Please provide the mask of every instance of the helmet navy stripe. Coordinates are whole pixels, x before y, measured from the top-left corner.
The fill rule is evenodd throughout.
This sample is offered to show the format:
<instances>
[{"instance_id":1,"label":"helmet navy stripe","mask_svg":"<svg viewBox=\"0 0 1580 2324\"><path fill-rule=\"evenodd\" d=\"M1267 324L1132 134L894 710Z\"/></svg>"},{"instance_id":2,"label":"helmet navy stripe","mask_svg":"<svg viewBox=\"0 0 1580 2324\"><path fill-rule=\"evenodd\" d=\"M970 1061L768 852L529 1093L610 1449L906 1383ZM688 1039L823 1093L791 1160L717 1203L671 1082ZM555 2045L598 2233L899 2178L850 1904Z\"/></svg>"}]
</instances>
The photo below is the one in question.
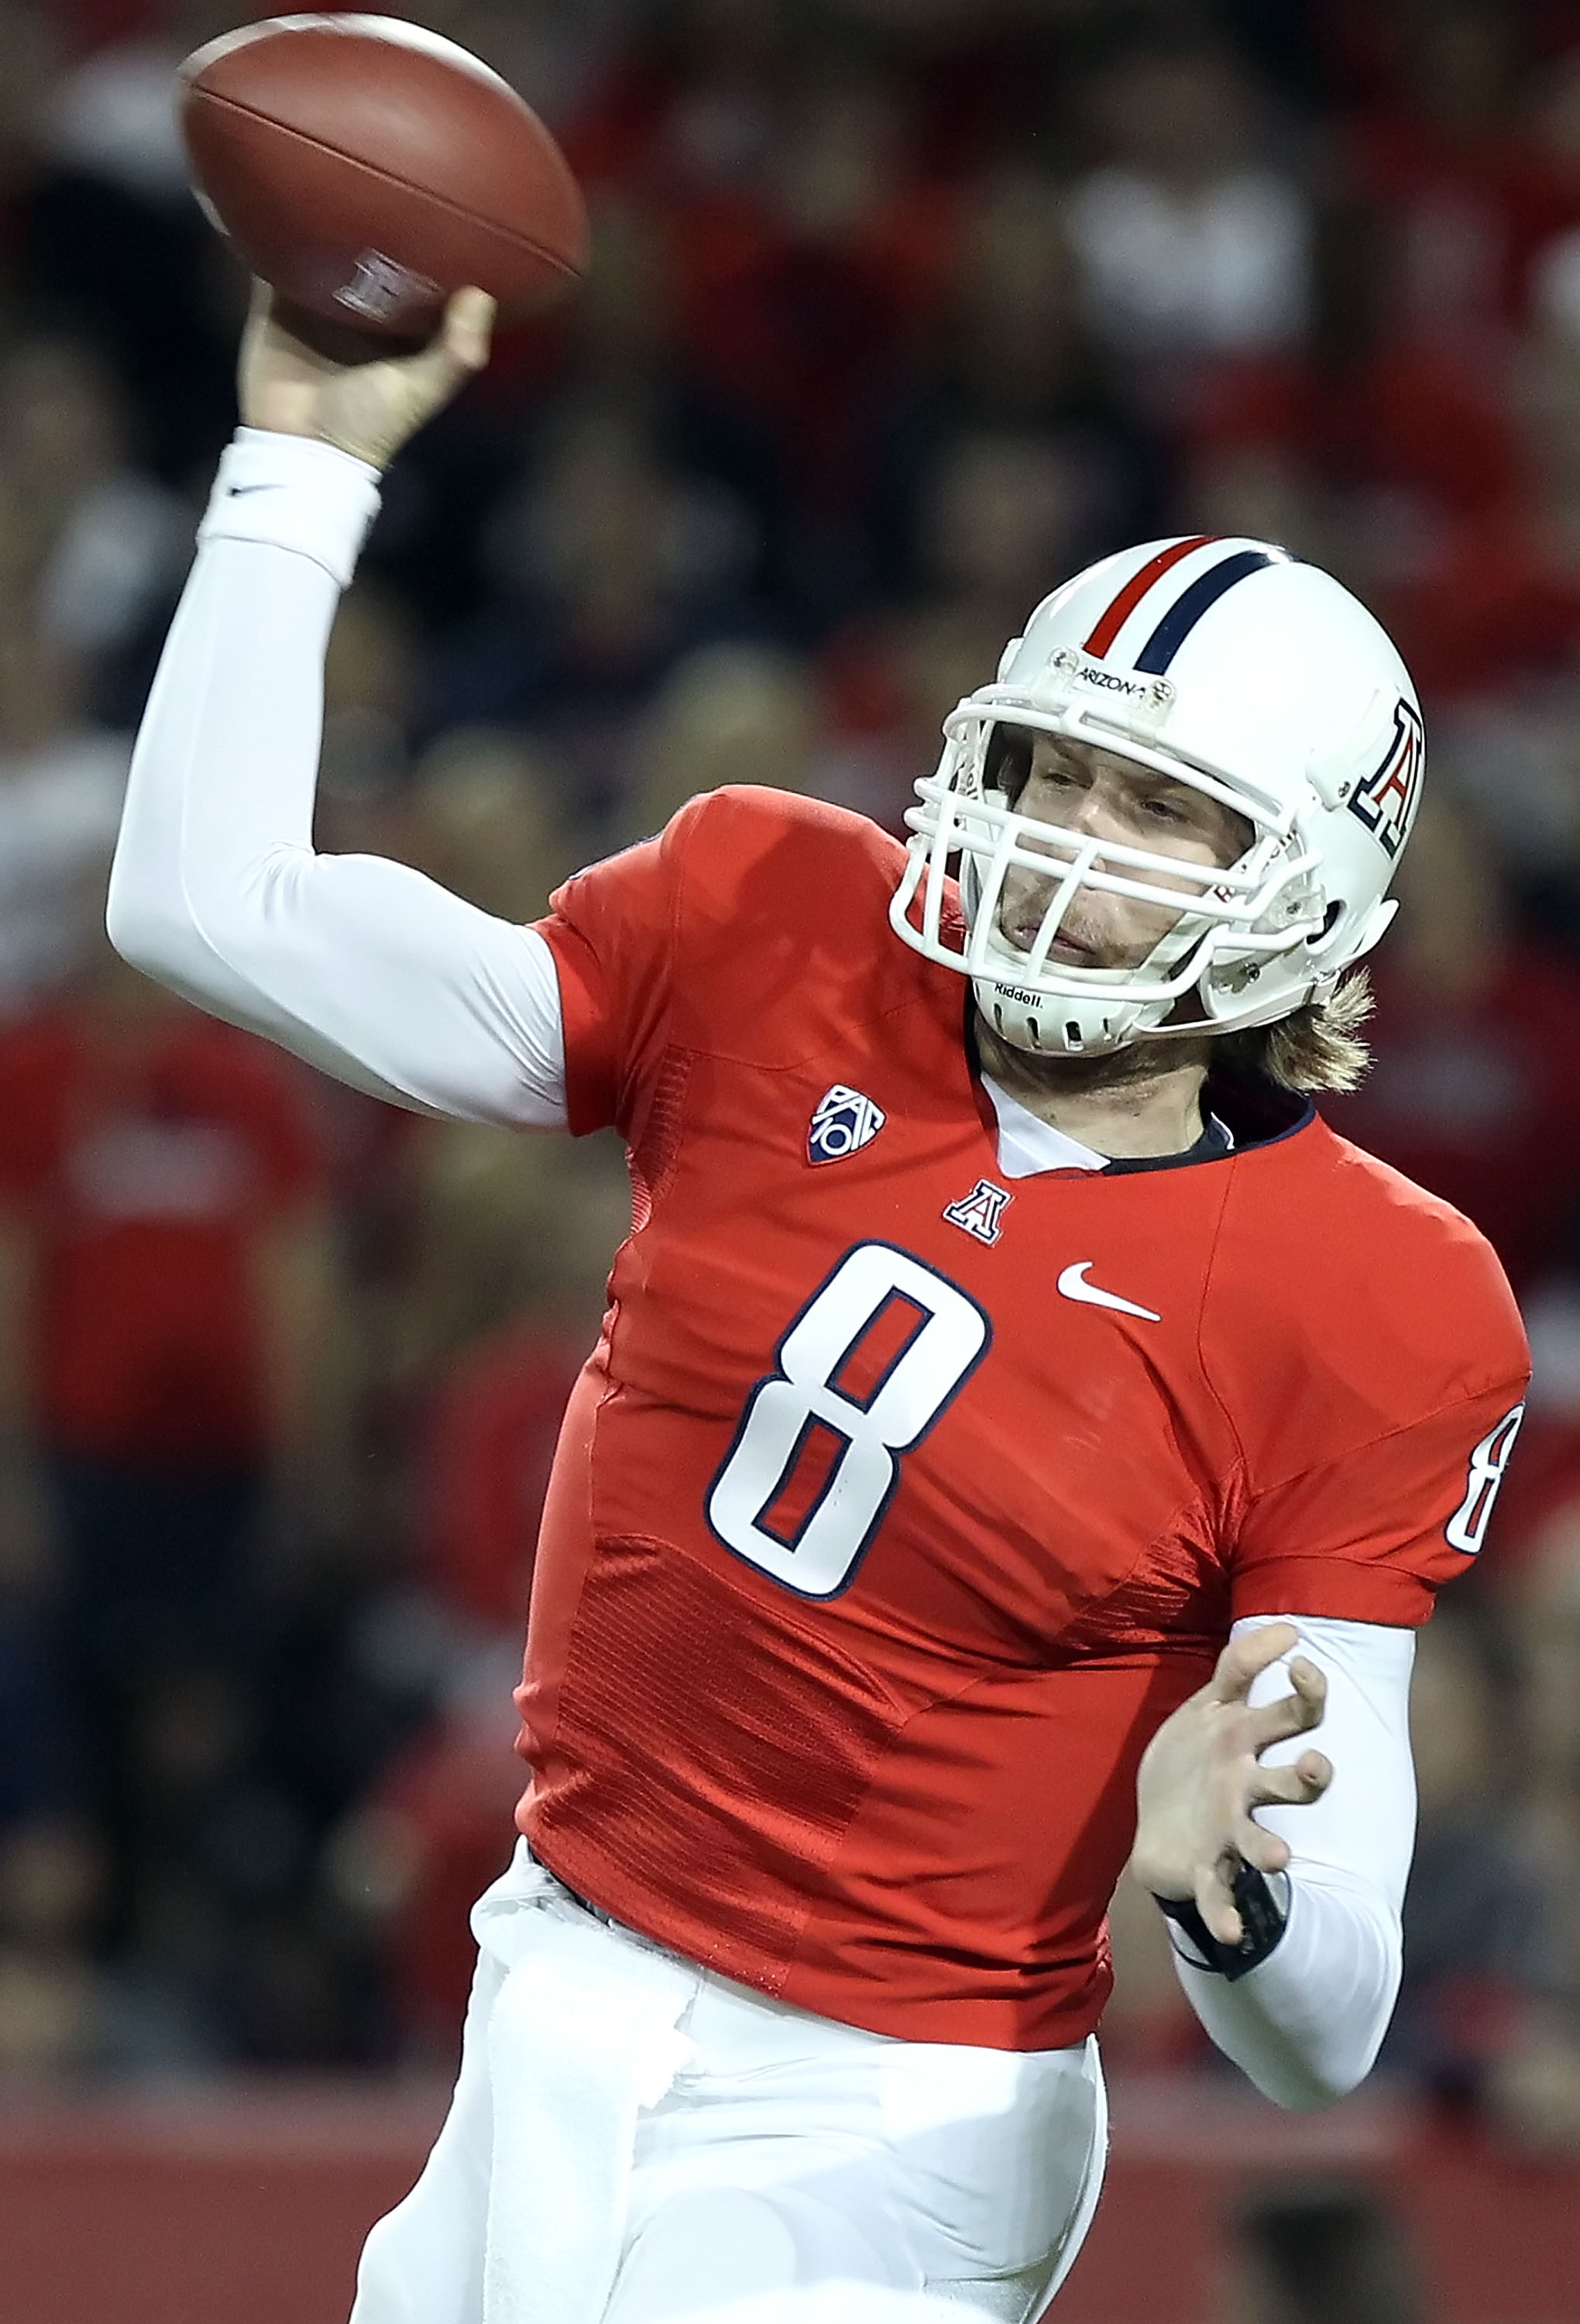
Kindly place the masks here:
<instances>
[{"instance_id":1,"label":"helmet navy stripe","mask_svg":"<svg viewBox=\"0 0 1580 2324\"><path fill-rule=\"evenodd\" d=\"M1083 650L1095 658L1102 659L1131 613L1155 583L1174 566L1195 550L1209 544L1217 536L1198 535L1178 540L1163 548L1136 571L1116 595L1084 641Z\"/></svg>"},{"instance_id":2,"label":"helmet navy stripe","mask_svg":"<svg viewBox=\"0 0 1580 2324\"><path fill-rule=\"evenodd\" d=\"M1237 553L1215 566L1189 586L1163 616L1133 665L1137 671L1161 675L1166 671L1176 651L1207 610L1226 591L1252 573L1284 560L1264 550L1247 550Z\"/></svg>"}]
</instances>

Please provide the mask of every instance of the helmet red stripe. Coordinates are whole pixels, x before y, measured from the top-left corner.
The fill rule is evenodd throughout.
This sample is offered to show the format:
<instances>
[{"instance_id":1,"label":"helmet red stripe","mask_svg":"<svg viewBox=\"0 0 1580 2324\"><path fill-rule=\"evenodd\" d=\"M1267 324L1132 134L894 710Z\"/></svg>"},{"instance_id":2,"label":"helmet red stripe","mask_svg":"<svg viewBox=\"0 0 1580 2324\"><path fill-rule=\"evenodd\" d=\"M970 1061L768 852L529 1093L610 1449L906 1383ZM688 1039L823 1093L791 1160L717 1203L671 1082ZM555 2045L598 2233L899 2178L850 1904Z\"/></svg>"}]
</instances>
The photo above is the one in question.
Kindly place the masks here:
<instances>
[{"instance_id":1,"label":"helmet red stripe","mask_svg":"<svg viewBox=\"0 0 1580 2324\"><path fill-rule=\"evenodd\" d=\"M1113 641L1124 622L1153 584L1180 560L1219 536L1196 536L1176 542L1158 553L1134 574L1112 601L1084 642L1083 651L1100 658Z\"/></svg>"}]
</instances>

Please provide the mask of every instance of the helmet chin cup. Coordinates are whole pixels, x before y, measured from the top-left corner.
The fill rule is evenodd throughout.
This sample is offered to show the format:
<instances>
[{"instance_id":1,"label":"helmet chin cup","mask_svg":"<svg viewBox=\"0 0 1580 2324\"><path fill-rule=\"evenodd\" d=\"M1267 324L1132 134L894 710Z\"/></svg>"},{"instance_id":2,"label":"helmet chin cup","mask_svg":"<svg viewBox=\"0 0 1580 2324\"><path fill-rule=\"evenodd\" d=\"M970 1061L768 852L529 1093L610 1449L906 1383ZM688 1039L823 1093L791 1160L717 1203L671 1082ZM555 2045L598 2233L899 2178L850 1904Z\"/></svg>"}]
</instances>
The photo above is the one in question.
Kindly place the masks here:
<instances>
[{"instance_id":1,"label":"helmet chin cup","mask_svg":"<svg viewBox=\"0 0 1580 2324\"><path fill-rule=\"evenodd\" d=\"M1112 1002L1033 992L1024 988L982 976L971 980L978 1006L984 1019L1004 1041L1019 1051L1036 1056L1081 1056L1111 1054L1134 1041L1139 1029L1136 1020L1144 1011L1116 995Z\"/></svg>"},{"instance_id":2,"label":"helmet chin cup","mask_svg":"<svg viewBox=\"0 0 1580 2324\"><path fill-rule=\"evenodd\" d=\"M1193 916L1183 916L1180 926L1165 934L1145 960L1132 970L1070 970L1053 980L1032 984L1021 982L1022 957L991 934L981 949L988 973L973 975L973 987L982 1013L1005 1040L1028 1054L1084 1056L1111 1053L1144 1036L1159 1032L1197 986L1194 969L1184 978L1178 973L1203 944L1203 932ZM1174 1028L1181 1035L1202 1031L1199 1023Z\"/></svg>"}]
</instances>

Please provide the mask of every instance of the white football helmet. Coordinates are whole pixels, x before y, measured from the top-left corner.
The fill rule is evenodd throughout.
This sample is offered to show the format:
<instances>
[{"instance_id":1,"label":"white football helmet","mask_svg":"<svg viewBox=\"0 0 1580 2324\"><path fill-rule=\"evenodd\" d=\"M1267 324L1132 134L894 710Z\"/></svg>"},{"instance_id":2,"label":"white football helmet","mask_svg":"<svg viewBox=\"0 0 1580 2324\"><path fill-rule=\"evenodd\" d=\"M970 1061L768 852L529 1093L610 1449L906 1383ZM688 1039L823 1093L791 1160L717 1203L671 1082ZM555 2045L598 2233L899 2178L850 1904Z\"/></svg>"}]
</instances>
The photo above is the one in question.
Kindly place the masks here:
<instances>
[{"instance_id":1,"label":"white football helmet","mask_svg":"<svg viewBox=\"0 0 1580 2324\"><path fill-rule=\"evenodd\" d=\"M1073 1055L1114 1051L1142 1037L1197 1035L1267 1024L1331 993L1342 971L1373 947L1397 909L1383 893L1415 816L1425 752L1419 706L1402 660L1377 621L1331 576L1262 541L1197 536L1145 544L1116 554L1075 576L1042 603L1002 658L997 682L969 695L944 723L946 745L936 773L918 781L905 874L890 909L895 932L925 956L971 976L982 1011L1006 1039L1026 1051ZM1226 870L1096 840L1017 812L1013 799L988 780L994 730L1006 724L1099 745L1226 803L1252 827L1247 850ZM1047 956L1072 900L1085 890L1176 908L1179 917L1140 966L1103 970ZM1033 941L1023 951L997 926L1004 880L1014 866L1043 873L1052 891ZM957 861L963 919L946 909L946 870Z\"/></svg>"}]
</instances>

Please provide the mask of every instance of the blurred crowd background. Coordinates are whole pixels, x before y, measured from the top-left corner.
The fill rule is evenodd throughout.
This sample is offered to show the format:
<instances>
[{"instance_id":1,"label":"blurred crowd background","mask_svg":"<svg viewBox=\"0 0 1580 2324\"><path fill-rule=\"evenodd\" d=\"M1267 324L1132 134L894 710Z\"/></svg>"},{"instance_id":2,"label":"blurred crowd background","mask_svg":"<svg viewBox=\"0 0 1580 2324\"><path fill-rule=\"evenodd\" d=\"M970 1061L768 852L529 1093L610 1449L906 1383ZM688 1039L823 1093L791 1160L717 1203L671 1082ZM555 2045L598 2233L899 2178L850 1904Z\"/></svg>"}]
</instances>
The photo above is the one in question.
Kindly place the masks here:
<instances>
[{"instance_id":1,"label":"blurred crowd background","mask_svg":"<svg viewBox=\"0 0 1580 2324\"><path fill-rule=\"evenodd\" d=\"M331 650L319 844L395 853L511 918L536 917L557 879L722 780L765 781L841 801L895 829L948 711L1057 578L1117 545L1183 530L1269 536L1334 569L1390 624L1422 686L1433 778L1376 977L1373 1074L1329 1119L1470 1213L1499 1247L1530 1326L1537 1370L1527 1429L1479 1564L1422 1637L1415 1714L1422 1814L1402 1999L1384 2063L1435 2105L1522 2149L1580 2149L1580 5L1555 0L437 0L406 11L494 62L553 124L590 195L596 263L581 298L503 343L491 371L400 460ZM629 1216L620 1151L422 1122L337 1088L157 991L115 961L99 933L104 877L133 731L233 407L234 352L247 287L188 194L170 104L179 57L253 13L194 0L0 0L0 2078L449 2061L470 1969L464 1906L508 1855L519 1775L511 1705L537 1514L564 1395L596 1331L604 1268ZM1150 1905L1120 1896L1112 2062L1217 2071L1174 1987Z\"/></svg>"}]
</instances>

